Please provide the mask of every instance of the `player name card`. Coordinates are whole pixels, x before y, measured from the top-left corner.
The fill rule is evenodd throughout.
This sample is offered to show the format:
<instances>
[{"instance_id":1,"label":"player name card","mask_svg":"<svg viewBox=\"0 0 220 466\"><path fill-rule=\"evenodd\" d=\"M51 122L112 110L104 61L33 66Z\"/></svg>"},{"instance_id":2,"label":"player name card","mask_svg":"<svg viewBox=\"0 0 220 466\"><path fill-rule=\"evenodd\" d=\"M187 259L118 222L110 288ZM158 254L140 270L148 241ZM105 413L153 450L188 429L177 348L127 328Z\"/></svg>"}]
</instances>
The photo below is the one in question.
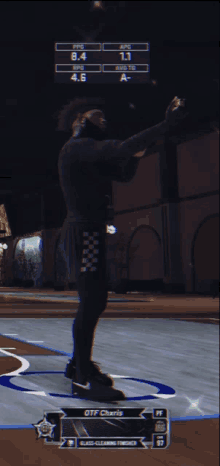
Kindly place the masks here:
<instances>
[{"instance_id":1,"label":"player name card","mask_svg":"<svg viewBox=\"0 0 220 466\"><path fill-rule=\"evenodd\" d=\"M105 407L96 409L92 408L61 408L60 411L44 413L44 418L35 426L38 438L44 438L45 444L57 445L62 449L98 449L102 448L117 449L166 449L170 444L170 417L167 409L157 408L135 408L121 407L115 410L110 409Z\"/></svg>"}]
</instances>

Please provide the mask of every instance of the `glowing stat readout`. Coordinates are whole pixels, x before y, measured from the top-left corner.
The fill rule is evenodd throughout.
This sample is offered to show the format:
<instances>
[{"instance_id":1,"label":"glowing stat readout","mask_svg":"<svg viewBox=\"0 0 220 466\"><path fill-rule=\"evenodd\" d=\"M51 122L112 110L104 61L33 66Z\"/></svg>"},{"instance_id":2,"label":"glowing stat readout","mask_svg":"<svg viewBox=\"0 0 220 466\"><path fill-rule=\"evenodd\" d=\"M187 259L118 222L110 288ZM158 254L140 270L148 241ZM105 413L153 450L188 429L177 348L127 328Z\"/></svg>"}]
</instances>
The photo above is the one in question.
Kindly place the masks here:
<instances>
[{"instance_id":1,"label":"glowing stat readout","mask_svg":"<svg viewBox=\"0 0 220 466\"><path fill-rule=\"evenodd\" d=\"M150 83L150 42L144 43L67 43L55 42L55 83L67 83L71 84L84 83L94 84L101 83L130 83L135 84L146 83Z\"/></svg>"}]
</instances>

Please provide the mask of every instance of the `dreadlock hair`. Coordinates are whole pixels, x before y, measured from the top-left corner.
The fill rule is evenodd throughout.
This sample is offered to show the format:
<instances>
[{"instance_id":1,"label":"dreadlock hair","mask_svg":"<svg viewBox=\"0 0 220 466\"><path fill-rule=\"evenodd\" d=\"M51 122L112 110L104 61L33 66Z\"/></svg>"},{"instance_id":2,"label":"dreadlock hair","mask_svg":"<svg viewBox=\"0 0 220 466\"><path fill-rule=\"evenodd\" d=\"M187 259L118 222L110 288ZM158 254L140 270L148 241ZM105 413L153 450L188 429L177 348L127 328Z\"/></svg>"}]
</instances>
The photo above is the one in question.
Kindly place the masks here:
<instances>
[{"instance_id":1,"label":"dreadlock hair","mask_svg":"<svg viewBox=\"0 0 220 466\"><path fill-rule=\"evenodd\" d=\"M62 109L54 114L54 118L58 119L58 123L56 131L61 131L68 132L72 131L72 124L79 114L83 114L85 112L96 108L100 110L105 110L105 100L99 97L93 98L84 97L80 98L77 97L62 107Z\"/></svg>"}]
</instances>

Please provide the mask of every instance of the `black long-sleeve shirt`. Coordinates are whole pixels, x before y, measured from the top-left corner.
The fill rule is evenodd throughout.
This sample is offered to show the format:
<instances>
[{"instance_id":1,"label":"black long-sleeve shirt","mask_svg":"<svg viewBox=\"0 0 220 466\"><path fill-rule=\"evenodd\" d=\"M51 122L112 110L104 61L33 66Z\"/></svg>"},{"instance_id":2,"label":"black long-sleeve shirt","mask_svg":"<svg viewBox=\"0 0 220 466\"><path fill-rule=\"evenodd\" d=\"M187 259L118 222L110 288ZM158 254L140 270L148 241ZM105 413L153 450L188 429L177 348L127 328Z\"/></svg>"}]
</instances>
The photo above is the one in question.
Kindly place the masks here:
<instances>
[{"instance_id":1,"label":"black long-sleeve shirt","mask_svg":"<svg viewBox=\"0 0 220 466\"><path fill-rule=\"evenodd\" d=\"M70 138L60 151L58 165L58 169L61 188L63 193L68 213L68 218L75 222L94 222L105 223L107 219L106 196L112 197L112 181L125 182L130 182L136 173L140 159L133 157L136 152L143 151L151 143L157 140L160 135L166 132L166 124L162 123L154 127L143 131L125 141L114 140L98 141L91 138L80 139Z\"/></svg>"}]
</instances>

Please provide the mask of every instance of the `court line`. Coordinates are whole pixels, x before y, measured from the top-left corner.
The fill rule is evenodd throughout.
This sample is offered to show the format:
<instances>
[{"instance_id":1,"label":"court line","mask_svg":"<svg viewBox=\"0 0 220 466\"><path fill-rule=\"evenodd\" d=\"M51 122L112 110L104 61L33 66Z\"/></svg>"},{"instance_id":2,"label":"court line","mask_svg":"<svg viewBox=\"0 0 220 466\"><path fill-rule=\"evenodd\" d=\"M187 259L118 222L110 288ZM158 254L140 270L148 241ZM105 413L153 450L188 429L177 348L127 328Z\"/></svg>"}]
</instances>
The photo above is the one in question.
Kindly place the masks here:
<instances>
[{"instance_id":1,"label":"court line","mask_svg":"<svg viewBox=\"0 0 220 466\"><path fill-rule=\"evenodd\" d=\"M34 341L26 340L28 344L29 343L44 343L44 341Z\"/></svg>"},{"instance_id":2,"label":"court line","mask_svg":"<svg viewBox=\"0 0 220 466\"><path fill-rule=\"evenodd\" d=\"M18 356L5 350L1 348L0 347L0 352L6 355L7 356L11 356L17 359L21 362L21 367L16 370L9 373L3 374L0 375L0 377L5 376L11 376L13 375L20 376L20 373L25 371L30 367L30 363L24 358L20 356Z\"/></svg>"},{"instance_id":3,"label":"court line","mask_svg":"<svg viewBox=\"0 0 220 466\"><path fill-rule=\"evenodd\" d=\"M1 347L1 349L6 350L16 350L17 348Z\"/></svg>"},{"instance_id":4,"label":"court line","mask_svg":"<svg viewBox=\"0 0 220 466\"><path fill-rule=\"evenodd\" d=\"M58 350L54 350L54 349L49 347L36 344L36 347L40 347L39 348L51 351L55 353L57 353L57 355L68 356L72 356L72 353L68 353L63 351ZM26 343L27 345L27 341L22 339L17 338L13 338L14 342ZM56 356L56 354L54 355L40 355L43 356ZM0 337L5 335L0 333ZM31 354L30 356L32 356ZM39 356L38 354L37 356Z\"/></svg>"}]
</instances>

